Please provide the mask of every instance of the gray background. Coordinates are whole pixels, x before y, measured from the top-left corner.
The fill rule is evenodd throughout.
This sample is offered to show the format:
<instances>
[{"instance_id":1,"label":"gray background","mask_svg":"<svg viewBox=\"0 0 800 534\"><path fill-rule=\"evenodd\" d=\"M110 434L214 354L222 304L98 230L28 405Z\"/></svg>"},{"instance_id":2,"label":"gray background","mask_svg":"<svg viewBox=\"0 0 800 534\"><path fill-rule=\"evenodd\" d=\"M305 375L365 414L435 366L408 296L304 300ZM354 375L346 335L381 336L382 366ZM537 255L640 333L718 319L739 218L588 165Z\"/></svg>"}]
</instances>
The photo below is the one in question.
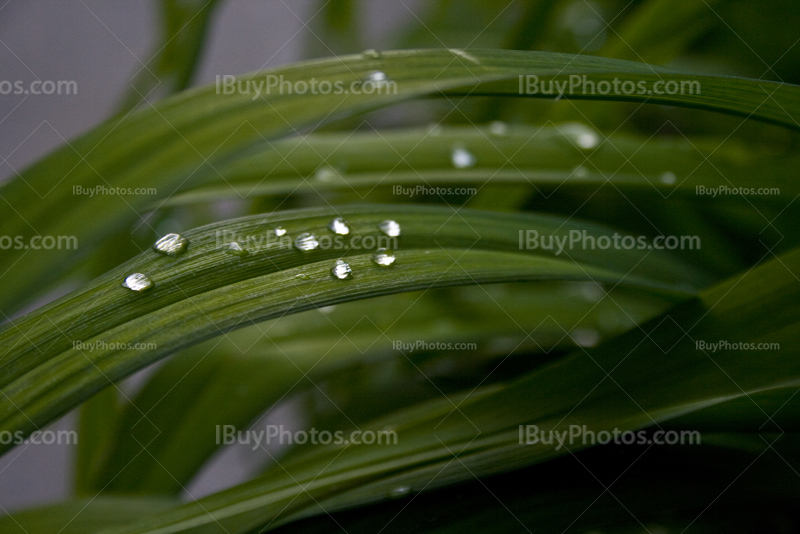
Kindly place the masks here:
<instances>
[{"instance_id":1,"label":"gray background","mask_svg":"<svg viewBox=\"0 0 800 534\"><path fill-rule=\"evenodd\" d=\"M76 80L78 95L0 95L0 180L8 179L38 158L107 118L129 86L132 75L149 59L159 36L156 3L142 0L8 0L0 0L0 80L22 80L26 85L35 80ZM220 6L196 80L201 84L213 83L216 75L235 74L267 68L301 59L304 41L311 36L304 26L317 8L317 2L306 0L227 0ZM0 458L0 513L56 500L69 495L74 446L20 445ZM410 0L370 0L365 7L365 41L370 48L386 49L397 27L414 22L423 2ZM184 498L197 497L238 482L252 472L258 459L244 450L233 449L226 451L193 482ZM72 413L51 427L55 429L73 428L76 417ZM278 422L295 421L290 407L270 417ZM129 392L135 385L135 379L126 386Z\"/></svg>"}]
</instances>

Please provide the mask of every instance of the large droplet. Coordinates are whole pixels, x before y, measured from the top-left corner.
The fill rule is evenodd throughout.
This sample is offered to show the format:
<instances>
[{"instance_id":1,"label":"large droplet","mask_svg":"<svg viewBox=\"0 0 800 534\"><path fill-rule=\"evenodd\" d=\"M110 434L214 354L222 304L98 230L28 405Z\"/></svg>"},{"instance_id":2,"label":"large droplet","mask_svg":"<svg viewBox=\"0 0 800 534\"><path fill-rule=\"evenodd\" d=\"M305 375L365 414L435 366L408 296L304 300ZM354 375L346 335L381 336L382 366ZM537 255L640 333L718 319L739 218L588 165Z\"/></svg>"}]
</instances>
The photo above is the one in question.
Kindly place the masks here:
<instances>
[{"instance_id":1,"label":"large droplet","mask_svg":"<svg viewBox=\"0 0 800 534\"><path fill-rule=\"evenodd\" d=\"M398 237L401 232L400 225L396 221L392 220L386 220L379 224L379 229L386 235L390 237Z\"/></svg>"},{"instance_id":2,"label":"large droplet","mask_svg":"<svg viewBox=\"0 0 800 534\"><path fill-rule=\"evenodd\" d=\"M285 235L287 231L283 227L279 226L274 228L274 235L277 237L281 237Z\"/></svg>"},{"instance_id":3,"label":"large droplet","mask_svg":"<svg viewBox=\"0 0 800 534\"><path fill-rule=\"evenodd\" d=\"M316 249L319 245L319 242L315 235L310 233L302 233L296 238L294 242L294 246L299 250L304 251L308 251Z\"/></svg>"},{"instance_id":4,"label":"large droplet","mask_svg":"<svg viewBox=\"0 0 800 534\"><path fill-rule=\"evenodd\" d=\"M402 486L395 488L388 492L387 497L391 499L396 499L405 497L411 493L411 488L408 486Z\"/></svg>"},{"instance_id":5,"label":"large droplet","mask_svg":"<svg viewBox=\"0 0 800 534\"><path fill-rule=\"evenodd\" d=\"M384 267L388 267L394 264L396 258L394 254L391 250L384 248L378 248L375 252L372 257L373 262L380 266Z\"/></svg>"},{"instance_id":6,"label":"large droplet","mask_svg":"<svg viewBox=\"0 0 800 534\"><path fill-rule=\"evenodd\" d=\"M677 180L677 176L672 172L668 171L663 173L660 177L660 181L665 184L667 185L671 185L675 184Z\"/></svg>"},{"instance_id":7,"label":"large droplet","mask_svg":"<svg viewBox=\"0 0 800 534\"><path fill-rule=\"evenodd\" d=\"M329 223L328 228L336 234L341 235L348 235L350 232L350 228L347 222L341 217L336 217Z\"/></svg>"},{"instance_id":8,"label":"large droplet","mask_svg":"<svg viewBox=\"0 0 800 534\"><path fill-rule=\"evenodd\" d=\"M127 277L121 285L126 288L138 292L144 292L154 287L154 283L145 275L141 273L133 273Z\"/></svg>"},{"instance_id":9,"label":"large droplet","mask_svg":"<svg viewBox=\"0 0 800 534\"><path fill-rule=\"evenodd\" d=\"M179 234L171 233L164 236L153 245L154 250L162 254L174 257L184 252L187 248L189 244L189 240Z\"/></svg>"},{"instance_id":10,"label":"large droplet","mask_svg":"<svg viewBox=\"0 0 800 534\"><path fill-rule=\"evenodd\" d=\"M342 280L352 278L352 270L349 264L342 260L337 260L331 269L333 276L337 278Z\"/></svg>"},{"instance_id":11,"label":"large droplet","mask_svg":"<svg viewBox=\"0 0 800 534\"><path fill-rule=\"evenodd\" d=\"M248 251L242 248L238 242L231 242L223 245L224 249L227 254L238 256L244 256L248 255Z\"/></svg>"},{"instance_id":12,"label":"large droplet","mask_svg":"<svg viewBox=\"0 0 800 534\"><path fill-rule=\"evenodd\" d=\"M453 166L458 169L468 168L473 167L476 163L476 157L469 151L463 148L456 148L452 150L451 159Z\"/></svg>"}]
</instances>

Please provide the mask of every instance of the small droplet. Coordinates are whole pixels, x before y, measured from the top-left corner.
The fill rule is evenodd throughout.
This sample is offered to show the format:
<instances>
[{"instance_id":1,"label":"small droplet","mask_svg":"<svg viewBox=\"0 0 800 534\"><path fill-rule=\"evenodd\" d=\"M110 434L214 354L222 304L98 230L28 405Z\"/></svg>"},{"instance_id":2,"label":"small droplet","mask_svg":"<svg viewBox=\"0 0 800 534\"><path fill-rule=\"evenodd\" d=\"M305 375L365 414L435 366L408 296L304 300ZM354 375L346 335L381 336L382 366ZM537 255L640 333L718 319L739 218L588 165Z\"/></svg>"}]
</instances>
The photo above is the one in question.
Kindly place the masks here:
<instances>
[{"instance_id":1,"label":"small droplet","mask_svg":"<svg viewBox=\"0 0 800 534\"><path fill-rule=\"evenodd\" d=\"M352 270L349 264L342 260L337 260L331 269L333 276L341 280L348 279L352 278Z\"/></svg>"},{"instance_id":2,"label":"small droplet","mask_svg":"<svg viewBox=\"0 0 800 534\"><path fill-rule=\"evenodd\" d=\"M125 281L121 285L126 288L138 292L144 292L154 287L154 283L145 275L140 273L134 273L126 277Z\"/></svg>"},{"instance_id":3,"label":"small droplet","mask_svg":"<svg viewBox=\"0 0 800 534\"><path fill-rule=\"evenodd\" d=\"M159 253L174 257L184 252L188 246L189 240L179 234L171 233L164 236L153 245L153 249Z\"/></svg>"},{"instance_id":4,"label":"small droplet","mask_svg":"<svg viewBox=\"0 0 800 534\"><path fill-rule=\"evenodd\" d=\"M311 278L310 276L304 273L300 273L295 276L296 279L303 280L310 280Z\"/></svg>"},{"instance_id":5,"label":"small droplet","mask_svg":"<svg viewBox=\"0 0 800 534\"><path fill-rule=\"evenodd\" d=\"M350 228L347 222L341 217L336 217L329 223L328 228L336 234L341 235L348 235L350 232Z\"/></svg>"},{"instance_id":6,"label":"small droplet","mask_svg":"<svg viewBox=\"0 0 800 534\"><path fill-rule=\"evenodd\" d=\"M362 56L366 59L379 59L382 57L380 53L377 50L373 49L367 49L362 52Z\"/></svg>"},{"instance_id":7,"label":"small droplet","mask_svg":"<svg viewBox=\"0 0 800 534\"><path fill-rule=\"evenodd\" d=\"M394 264L396 258L393 252L385 248L378 248L375 252L372 257L373 262L380 266L384 267L388 267Z\"/></svg>"},{"instance_id":8,"label":"small droplet","mask_svg":"<svg viewBox=\"0 0 800 534\"><path fill-rule=\"evenodd\" d=\"M600 336L597 330L580 328L572 331L571 336L576 345L587 348L596 346L600 340Z\"/></svg>"},{"instance_id":9,"label":"small droplet","mask_svg":"<svg viewBox=\"0 0 800 534\"><path fill-rule=\"evenodd\" d=\"M508 135L508 128L506 123L502 121L492 121L489 126L490 133L496 136L500 136L500 137Z\"/></svg>"},{"instance_id":10,"label":"small droplet","mask_svg":"<svg viewBox=\"0 0 800 534\"><path fill-rule=\"evenodd\" d=\"M396 237L400 236L401 231L400 226L396 221L392 220L386 220L379 224L379 229L386 235L390 237Z\"/></svg>"},{"instance_id":11,"label":"small droplet","mask_svg":"<svg viewBox=\"0 0 800 534\"><path fill-rule=\"evenodd\" d=\"M284 236L287 232L287 230L280 226L274 228L274 234L276 237L280 237Z\"/></svg>"},{"instance_id":12,"label":"small droplet","mask_svg":"<svg viewBox=\"0 0 800 534\"><path fill-rule=\"evenodd\" d=\"M411 493L411 488L408 486L402 486L395 488L388 492L387 497L391 499L396 499L405 497Z\"/></svg>"},{"instance_id":13,"label":"small droplet","mask_svg":"<svg viewBox=\"0 0 800 534\"><path fill-rule=\"evenodd\" d=\"M573 177L581 179L587 178L589 175L589 171L584 166L580 165L579 166L575 168L572 174Z\"/></svg>"},{"instance_id":14,"label":"small droplet","mask_svg":"<svg viewBox=\"0 0 800 534\"><path fill-rule=\"evenodd\" d=\"M340 176L335 170L328 166L323 166L318 168L315 172L315 176L316 180L323 182L330 182L334 180Z\"/></svg>"},{"instance_id":15,"label":"small droplet","mask_svg":"<svg viewBox=\"0 0 800 534\"><path fill-rule=\"evenodd\" d=\"M319 245L319 242L315 235L310 233L302 233L296 238L294 242L294 246L299 250L304 251L308 251L316 249Z\"/></svg>"},{"instance_id":16,"label":"small droplet","mask_svg":"<svg viewBox=\"0 0 800 534\"><path fill-rule=\"evenodd\" d=\"M660 177L661 182L668 185L672 185L676 183L677 179L677 176L672 172L668 171L663 173Z\"/></svg>"},{"instance_id":17,"label":"small droplet","mask_svg":"<svg viewBox=\"0 0 800 534\"><path fill-rule=\"evenodd\" d=\"M362 81L363 84L369 84L375 87L382 87L388 85L391 81L385 72L377 70L367 73Z\"/></svg>"},{"instance_id":18,"label":"small droplet","mask_svg":"<svg viewBox=\"0 0 800 534\"><path fill-rule=\"evenodd\" d=\"M458 169L468 168L473 167L476 163L476 157L471 153L467 150L463 148L455 148L452 152L451 158L453 166Z\"/></svg>"},{"instance_id":19,"label":"small droplet","mask_svg":"<svg viewBox=\"0 0 800 534\"><path fill-rule=\"evenodd\" d=\"M248 255L248 251L242 248L238 242L231 242L223 245L227 254L238 256L244 256Z\"/></svg>"},{"instance_id":20,"label":"small droplet","mask_svg":"<svg viewBox=\"0 0 800 534\"><path fill-rule=\"evenodd\" d=\"M597 148L601 141L600 137L592 128L582 123L574 122L560 125L558 128L563 134L570 138L577 147L583 150L591 150Z\"/></svg>"}]
</instances>

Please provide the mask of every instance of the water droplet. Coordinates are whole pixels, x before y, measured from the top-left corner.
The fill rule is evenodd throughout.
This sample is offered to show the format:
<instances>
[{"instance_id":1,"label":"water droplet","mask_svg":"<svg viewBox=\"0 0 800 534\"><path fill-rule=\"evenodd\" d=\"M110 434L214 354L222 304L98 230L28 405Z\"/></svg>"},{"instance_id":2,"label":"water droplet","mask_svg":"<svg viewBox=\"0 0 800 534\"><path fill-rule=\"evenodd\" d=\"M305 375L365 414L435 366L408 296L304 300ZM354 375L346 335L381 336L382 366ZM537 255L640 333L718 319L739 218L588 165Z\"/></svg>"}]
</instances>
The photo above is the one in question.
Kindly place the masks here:
<instances>
[{"instance_id":1,"label":"water droplet","mask_svg":"<svg viewBox=\"0 0 800 534\"><path fill-rule=\"evenodd\" d=\"M248 251L242 248L238 242L232 242L224 245L225 251L228 254L239 256L244 256L248 255Z\"/></svg>"},{"instance_id":2,"label":"water droplet","mask_svg":"<svg viewBox=\"0 0 800 534\"><path fill-rule=\"evenodd\" d=\"M333 276L341 280L348 279L352 278L352 270L349 264L342 260L337 260L331 269Z\"/></svg>"},{"instance_id":3,"label":"water droplet","mask_svg":"<svg viewBox=\"0 0 800 534\"><path fill-rule=\"evenodd\" d=\"M315 172L315 177L317 181L324 182L330 182L338 178L339 174L332 168L328 166L320 166Z\"/></svg>"},{"instance_id":4,"label":"water droplet","mask_svg":"<svg viewBox=\"0 0 800 534\"><path fill-rule=\"evenodd\" d=\"M138 292L144 292L154 287L154 283L145 275L140 273L134 273L126 277L125 281L122 283L122 287Z\"/></svg>"},{"instance_id":5,"label":"water droplet","mask_svg":"<svg viewBox=\"0 0 800 534\"><path fill-rule=\"evenodd\" d=\"M677 179L677 176L672 172L668 171L663 173L660 177L661 182L668 185L672 185L676 183Z\"/></svg>"},{"instance_id":6,"label":"water droplet","mask_svg":"<svg viewBox=\"0 0 800 534\"><path fill-rule=\"evenodd\" d=\"M396 258L393 252L385 248L378 248L372 256L372 260L378 265L384 267L388 267L394 264Z\"/></svg>"},{"instance_id":7,"label":"water droplet","mask_svg":"<svg viewBox=\"0 0 800 534\"><path fill-rule=\"evenodd\" d=\"M280 226L274 228L274 234L276 237L280 237L284 236L287 232L287 230Z\"/></svg>"},{"instance_id":8,"label":"water droplet","mask_svg":"<svg viewBox=\"0 0 800 534\"><path fill-rule=\"evenodd\" d=\"M369 84L375 87L383 87L389 84L391 81L387 74L383 71L375 70L367 73L362 81L362 84Z\"/></svg>"},{"instance_id":9,"label":"water droplet","mask_svg":"<svg viewBox=\"0 0 800 534\"><path fill-rule=\"evenodd\" d=\"M476 163L476 157L472 153L467 150L463 148L455 148L452 152L451 158L453 166L458 169L473 167Z\"/></svg>"},{"instance_id":10,"label":"water droplet","mask_svg":"<svg viewBox=\"0 0 800 534\"><path fill-rule=\"evenodd\" d=\"M600 136L592 128L582 123L574 122L560 125L558 128L565 136L569 137L576 146L583 150L591 150L598 147L601 141Z\"/></svg>"},{"instance_id":11,"label":"water droplet","mask_svg":"<svg viewBox=\"0 0 800 534\"><path fill-rule=\"evenodd\" d=\"M367 49L362 52L362 56L366 59L379 59L382 57L380 52L374 49Z\"/></svg>"},{"instance_id":12,"label":"water droplet","mask_svg":"<svg viewBox=\"0 0 800 534\"><path fill-rule=\"evenodd\" d=\"M317 309L322 313L326 315L328 315L334 312L337 307L336 305L330 305L332 306L328 306L319 308Z\"/></svg>"},{"instance_id":13,"label":"water droplet","mask_svg":"<svg viewBox=\"0 0 800 534\"><path fill-rule=\"evenodd\" d=\"M188 246L189 240L179 234L171 233L164 236L153 245L153 249L157 252L174 257L184 252Z\"/></svg>"},{"instance_id":14,"label":"water droplet","mask_svg":"<svg viewBox=\"0 0 800 534\"><path fill-rule=\"evenodd\" d=\"M590 329L580 328L572 331L571 336L576 345L587 348L596 346L600 340L600 335L596 330Z\"/></svg>"},{"instance_id":15,"label":"water droplet","mask_svg":"<svg viewBox=\"0 0 800 534\"><path fill-rule=\"evenodd\" d=\"M396 221L392 220L386 220L379 224L379 229L386 235L390 237L398 237L401 232L400 225Z\"/></svg>"},{"instance_id":16,"label":"water droplet","mask_svg":"<svg viewBox=\"0 0 800 534\"><path fill-rule=\"evenodd\" d=\"M500 137L508 135L508 127L506 123L502 121L492 121L489 126L490 133L496 136L500 136Z\"/></svg>"},{"instance_id":17,"label":"water droplet","mask_svg":"<svg viewBox=\"0 0 800 534\"><path fill-rule=\"evenodd\" d=\"M411 493L411 488L408 486L401 486L396 488L395 488L388 492L387 497L391 499L403 498Z\"/></svg>"},{"instance_id":18,"label":"water droplet","mask_svg":"<svg viewBox=\"0 0 800 534\"><path fill-rule=\"evenodd\" d=\"M350 232L350 228L347 222L341 217L336 217L329 223L328 228L336 234L341 235L348 235Z\"/></svg>"},{"instance_id":19,"label":"water droplet","mask_svg":"<svg viewBox=\"0 0 800 534\"><path fill-rule=\"evenodd\" d=\"M583 179L588 177L589 175L589 171L584 166L580 165L579 166L575 168L572 174L573 177L576 178Z\"/></svg>"},{"instance_id":20,"label":"water droplet","mask_svg":"<svg viewBox=\"0 0 800 534\"><path fill-rule=\"evenodd\" d=\"M295 276L296 279L305 280L310 280L311 278L310 276L304 273L300 273Z\"/></svg>"},{"instance_id":21,"label":"water droplet","mask_svg":"<svg viewBox=\"0 0 800 534\"><path fill-rule=\"evenodd\" d=\"M319 246L319 242L314 234L308 233L302 233L296 238L294 242L294 246L299 250L304 251L309 251L315 249Z\"/></svg>"}]
</instances>

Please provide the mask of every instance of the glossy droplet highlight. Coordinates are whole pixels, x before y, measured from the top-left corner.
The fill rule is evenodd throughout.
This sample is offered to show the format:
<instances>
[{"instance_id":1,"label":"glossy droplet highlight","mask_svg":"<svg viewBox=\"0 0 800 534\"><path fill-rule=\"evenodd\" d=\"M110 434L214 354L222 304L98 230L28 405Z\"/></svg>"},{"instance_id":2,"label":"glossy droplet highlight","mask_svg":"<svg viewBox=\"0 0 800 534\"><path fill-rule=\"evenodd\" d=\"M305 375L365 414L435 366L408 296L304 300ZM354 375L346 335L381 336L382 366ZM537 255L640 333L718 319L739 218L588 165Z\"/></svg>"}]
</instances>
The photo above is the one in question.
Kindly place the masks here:
<instances>
[{"instance_id":1,"label":"glossy droplet highlight","mask_svg":"<svg viewBox=\"0 0 800 534\"><path fill-rule=\"evenodd\" d=\"M366 74L362 81L362 85L369 85L373 88L381 88L389 85L391 81L387 74L383 71L375 70L376 71L371 71Z\"/></svg>"},{"instance_id":2,"label":"glossy droplet highlight","mask_svg":"<svg viewBox=\"0 0 800 534\"><path fill-rule=\"evenodd\" d=\"M162 254L174 257L184 252L187 248L189 244L189 240L179 234L171 233L164 236L153 245L154 250Z\"/></svg>"},{"instance_id":3,"label":"glossy droplet highlight","mask_svg":"<svg viewBox=\"0 0 800 534\"><path fill-rule=\"evenodd\" d=\"M677 176L672 172L668 171L663 173L660 177L660 181L665 184L668 185L672 185L676 183L677 179Z\"/></svg>"},{"instance_id":4,"label":"glossy droplet highlight","mask_svg":"<svg viewBox=\"0 0 800 534\"><path fill-rule=\"evenodd\" d=\"M336 217L329 223L328 228L336 234L341 235L348 235L350 232L350 228L346 221L341 217Z\"/></svg>"},{"instance_id":5,"label":"glossy droplet highlight","mask_svg":"<svg viewBox=\"0 0 800 534\"><path fill-rule=\"evenodd\" d=\"M386 220L379 224L379 229L386 235L390 237L398 237L401 232L400 225L396 221L392 220Z\"/></svg>"},{"instance_id":6,"label":"glossy droplet highlight","mask_svg":"<svg viewBox=\"0 0 800 534\"><path fill-rule=\"evenodd\" d=\"M411 492L411 488L408 486L401 486L391 490L386 496L391 499L395 499L402 498L409 495Z\"/></svg>"},{"instance_id":7,"label":"glossy droplet highlight","mask_svg":"<svg viewBox=\"0 0 800 534\"><path fill-rule=\"evenodd\" d=\"M352 270L349 264L342 260L337 260L331 269L331 272L335 278L342 280L352 278Z\"/></svg>"},{"instance_id":8,"label":"glossy droplet highlight","mask_svg":"<svg viewBox=\"0 0 800 534\"><path fill-rule=\"evenodd\" d=\"M496 136L501 137L508 135L508 127L506 123L502 121L492 121L489 126L490 133Z\"/></svg>"},{"instance_id":9,"label":"glossy droplet highlight","mask_svg":"<svg viewBox=\"0 0 800 534\"><path fill-rule=\"evenodd\" d=\"M389 267L395 263L396 258L392 251L388 249L384 248L378 248L372 257L373 262L380 266L385 267Z\"/></svg>"},{"instance_id":10,"label":"glossy droplet highlight","mask_svg":"<svg viewBox=\"0 0 800 534\"><path fill-rule=\"evenodd\" d=\"M451 159L453 166L458 169L468 168L473 167L476 163L476 157L469 151L463 148L456 148L452 150Z\"/></svg>"},{"instance_id":11,"label":"glossy droplet highlight","mask_svg":"<svg viewBox=\"0 0 800 534\"><path fill-rule=\"evenodd\" d=\"M594 347L600 342L600 336L597 330L580 328L572 331L571 336L576 345L587 348Z\"/></svg>"},{"instance_id":12,"label":"glossy droplet highlight","mask_svg":"<svg viewBox=\"0 0 800 534\"><path fill-rule=\"evenodd\" d=\"M330 167L323 166L318 168L315 172L315 179L321 182L329 182L334 180L338 178L339 174L335 170Z\"/></svg>"},{"instance_id":13,"label":"glossy droplet highlight","mask_svg":"<svg viewBox=\"0 0 800 534\"><path fill-rule=\"evenodd\" d=\"M585 150L591 150L597 148L600 144L601 140L599 135L590 127L582 123L576 122L563 124L557 127L564 135L571 139L574 144L580 149Z\"/></svg>"},{"instance_id":14,"label":"glossy droplet highlight","mask_svg":"<svg viewBox=\"0 0 800 534\"><path fill-rule=\"evenodd\" d=\"M308 251L316 249L319 245L319 242L315 235L310 233L302 233L296 238L294 242L294 246L299 250L304 251Z\"/></svg>"},{"instance_id":15,"label":"glossy droplet highlight","mask_svg":"<svg viewBox=\"0 0 800 534\"><path fill-rule=\"evenodd\" d=\"M141 273L133 273L127 277L122 284L122 287L138 292L144 292L154 287L154 283L145 275Z\"/></svg>"},{"instance_id":16,"label":"glossy droplet highlight","mask_svg":"<svg viewBox=\"0 0 800 534\"><path fill-rule=\"evenodd\" d=\"M238 242L232 242L224 245L225 252L228 254L238 256L246 256L248 253L248 251L242 248Z\"/></svg>"},{"instance_id":17,"label":"glossy droplet highlight","mask_svg":"<svg viewBox=\"0 0 800 534\"><path fill-rule=\"evenodd\" d=\"M276 237L280 237L284 236L287 232L287 230L282 227L278 226L279 227L274 228L273 232Z\"/></svg>"}]
</instances>

